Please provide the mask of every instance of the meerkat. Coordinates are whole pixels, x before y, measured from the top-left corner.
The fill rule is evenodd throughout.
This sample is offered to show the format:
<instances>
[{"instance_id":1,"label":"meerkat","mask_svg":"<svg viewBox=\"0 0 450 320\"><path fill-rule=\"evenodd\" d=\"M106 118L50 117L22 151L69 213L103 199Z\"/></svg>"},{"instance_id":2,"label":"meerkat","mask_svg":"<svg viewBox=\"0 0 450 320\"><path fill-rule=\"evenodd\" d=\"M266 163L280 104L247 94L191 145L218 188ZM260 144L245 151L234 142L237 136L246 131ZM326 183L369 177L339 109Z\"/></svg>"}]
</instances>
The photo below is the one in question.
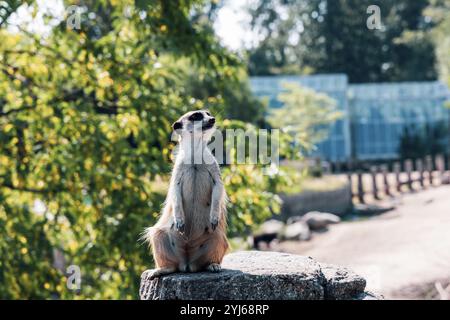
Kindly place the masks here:
<instances>
[{"instance_id":1,"label":"meerkat","mask_svg":"<svg viewBox=\"0 0 450 320\"><path fill-rule=\"evenodd\" d=\"M221 178L219 165L207 146L215 129L215 118L207 111L189 111L172 124L172 128L179 138L178 149L172 173L168 192L161 216L155 225L146 229L143 236L150 244L156 267L150 276L151 279L164 275L177 272L195 272L203 270L214 272L220 272L222 259L228 248L228 242L226 236L226 194Z\"/></svg>"}]
</instances>

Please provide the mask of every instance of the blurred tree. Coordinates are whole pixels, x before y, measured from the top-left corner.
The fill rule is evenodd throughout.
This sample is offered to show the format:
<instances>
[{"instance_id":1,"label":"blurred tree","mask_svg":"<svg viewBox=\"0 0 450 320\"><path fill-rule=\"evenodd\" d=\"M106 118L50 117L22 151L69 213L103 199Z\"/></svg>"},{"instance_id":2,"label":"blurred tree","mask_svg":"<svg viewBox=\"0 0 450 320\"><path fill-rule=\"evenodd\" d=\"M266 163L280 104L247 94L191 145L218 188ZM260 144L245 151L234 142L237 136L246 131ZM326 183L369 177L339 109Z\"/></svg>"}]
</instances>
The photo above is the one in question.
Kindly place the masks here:
<instances>
[{"instance_id":1,"label":"blurred tree","mask_svg":"<svg viewBox=\"0 0 450 320\"><path fill-rule=\"evenodd\" d=\"M450 26L450 0L430 0L431 3L429 7L425 9L425 15L434 22L434 26L430 33L432 40L435 44L436 50L437 67L440 79L450 87L450 38L449 34ZM446 153L450 155L450 118L449 120L445 136L447 147ZM430 36L419 31L418 32L405 34L404 37L421 38ZM445 106L450 109L450 100L447 100Z\"/></svg>"},{"instance_id":2,"label":"blurred tree","mask_svg":"<svg viewBox=\"0 0 450 320\"><path fill-rule=\"evenodd\" d=\"M419 133L413 128L404 127L402 135L400 139L399 152L401 159L415 159L420 158L427 155L426 150L426 144L424 140L424 135Z\"/></svg>"},{"instance_id":3,"label":"blurred tree","mask_svg":"<svg viewBox=\"0 0 450 320\"><path fill-rule=\"evenodd\" d=\"M258 0L249 10L252 16L252 27L262 38L257 46L249 50L249 70L251 75L290 73L344 73L348 75L351 82L408 81L432 80L436 79L434 44L428 37L414 38L403 38L402 34L407 31L428 31L434 23L421 13L429 5L429 0L410 1L406 0L373 1L369 0L314 0L302 1L280 0L276 1ZM381 30L369 30L367 26L368 13L367 8L372 5L378 5L381 10Z\"/></svg>"},{"instance_id":4,"label":"blurred tree","mask_svg":"<svg viewBox=\"0 0 450 320\"><path fill-rule=\"evenodd\" d=\"M252 95L248 82L248 77L246 71L243 67L235 68L236 80L224 82L221 78L213 75L203 68L192 68L189 63L186 61L181 63L186 76L184 86L186 94L200 101L208 101L212 112L219 115L224 118L239 120L255 124L261 127L267 127L265 119L266 111L267 107L261 100Z\"/></svg>"},{"instance_id":5,"label":"blurred tree","mask_svg":"<svg viewBox=\"0 0 450 320\"><path fill-rule=\"evenodd\" d=\"M22 5L25 4L32 2L32 0L13 0L3 1L4 0L0 1L0 28L5 25L10 16Z\"/></svg>"},{"instance_id":6,"label":"blurred tree","mask_svg":"<svg viewBox=\"0 0 450 320\"><path fill-rule=\"evenodd\" d=\"M242 68L237 58L222 48L200 16L208 12L202 1L126 0L84 0L76 2L82 10L80 29L69 29L64 19L47 34L35 34L28 31L27 25L20 25L17 33L3 26L0 30L0 232L0 297L8 299L47 298L132 298L137 297L140 273L151 265L151 258L146 247L137 243L141 230L155 221L165 194L164 183L169 171L172 146L169 142L172 122L188 109L206 108L225 111L223 116L240 117L234 106L228 106L235 99L243 109L249 97L244 89L242 97L226 97L242 84ZM232 204L230 208L230 233L246 230L279 209L279 200L268 188L270 182L260 167L230 166L224 169L224 179ZM81 268L81 289L73 292L66 287L65 267L74 264ZM211 89L195 88L190 82L197 73L204 78L196 80L202 85L211 83ZM243 112L246 121L258 122L257 109L251 109L255 117ZM185 60L192 69L192 76L186 76Z\"/></svg>"},{"instance_id":7,"label":"blurred tree","mask_svg":"<svg viewBox=\"0 0 450 320\"><path fill-rule=\"evenodd\" d=\"M313 12L320 12L321 0L302 1L288 0L257 0L248 9L251 16L251 27L254 33L258 35L259 43L248 51L248 66L250 75L293 74L312 72L310 58L318 59L323 53L315 50L314 55L308 55L308 49L314 45L313 41L321 41L317 22L311 16Z\"/></svg>"},{"instance_id":8,"label":"blurred tree","mask_svg":"<svg viewBox=\"0 0 450 320\"><path fill-rule=\"evenodd\" d=\"M342 117L342 113L337 110L336 105L336 101L324 94L318 93L311 89L292 83L286 83L284 87L286 91L282 93L278 96L278 100L283 103L283 107L272 110L268 120L272 126L282 129L293 137L293 141L300 150L311 151L315 144L326 138L330 127L335 121Z\"/></svg>"},{"instance_id":9,"label":"blurred tree","mask_svg":"<svg viewBox=\"0 0 450 320\"><path fill-rule=\"evenodd\" d=\"M403 130L400 140L399 151L400 157L403 159L415 159L422 158L429 155L435 155L444 153L448 147L448 136L449 128L448 124L441 122L437 123L429 124L422 128L418 128L414 126L406 126Z\"/></svg>"},{"instance_id":10,"label":"blurred tree","mask_svg":"<svg viewBox=\"0 0 450 320\"><path fill-rule=\"evenodd\" d=\"M436 54L438 65L437 67L440 78L450 86L450 38L449 34L450 26L450 0L430 0L430 5L425 10L425 16L432 20L434 24L431 33L431 35L436 47ZM418 31L412 34L410 33L405 34L405 37L413 37L422 38L428 36Z\"/></svg>"}]
</instances>

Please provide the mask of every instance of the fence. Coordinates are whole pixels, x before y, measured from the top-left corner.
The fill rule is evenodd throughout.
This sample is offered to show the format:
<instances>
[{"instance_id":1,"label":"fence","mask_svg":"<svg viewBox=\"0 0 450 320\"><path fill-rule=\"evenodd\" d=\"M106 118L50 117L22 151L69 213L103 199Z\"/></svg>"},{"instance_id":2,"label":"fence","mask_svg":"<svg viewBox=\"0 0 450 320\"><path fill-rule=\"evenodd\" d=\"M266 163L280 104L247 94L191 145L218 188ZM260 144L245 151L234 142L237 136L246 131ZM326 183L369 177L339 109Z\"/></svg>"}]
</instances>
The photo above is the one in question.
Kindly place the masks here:
<instances>
[{"instance_id":1,"label":"fence","mask_svg":"<svg viewBox=\"0 0 450 320\"><path fill-rule=\"evenodd\" d=\"M409 159L401 161L393 161L382 163L358 162L336 163L330 168L332 172L337 173L346 172L351 186L352 194L352 198L357 200L361 203L365 203L367 196L379 201L383 196L391 197L406 191L415 191L437 185L450 183L450 159L449 155L433 155L422 158L416 159Z\"/></svg>"}]
</instances>

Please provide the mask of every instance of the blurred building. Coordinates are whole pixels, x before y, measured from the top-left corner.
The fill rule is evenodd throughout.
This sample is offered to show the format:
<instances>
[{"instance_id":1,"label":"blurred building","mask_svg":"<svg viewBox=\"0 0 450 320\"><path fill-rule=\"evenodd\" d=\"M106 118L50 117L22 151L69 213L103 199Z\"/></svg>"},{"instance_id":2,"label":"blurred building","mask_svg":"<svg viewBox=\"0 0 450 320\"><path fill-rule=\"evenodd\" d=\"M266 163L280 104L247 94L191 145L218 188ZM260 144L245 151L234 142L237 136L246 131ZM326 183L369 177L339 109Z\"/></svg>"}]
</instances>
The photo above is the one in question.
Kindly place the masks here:
<instances>
[{"instance_id":1,"label":"blurred building","mask_svg":"<svg viewBox=\"0 0 450 320\"><path fill-rule=\"evenodd\" d=\"M400 154L402 141L409 135L423 135L425 138L430 131L437 141L432 142L440 145L444 148L450 148L449 137L450 109L444 108L445 101L450 99L450 92L446 86L440 82L414 82L359 84L349 84L346 74L330 74L328 75L296 76L269 76L251 77L250 81L252 90L256 96L267 99L270 108L278 108L283 105L277 98L278 94L284 90L283 83L292 82L308 87L318 92L324 93L335 99L339 110L343 112L344 117L331 126L328 138L319 144L316 154L330 161L345 161L352 158L362 160L389 159L398 158Z\"/></svg>"}]
</instances>

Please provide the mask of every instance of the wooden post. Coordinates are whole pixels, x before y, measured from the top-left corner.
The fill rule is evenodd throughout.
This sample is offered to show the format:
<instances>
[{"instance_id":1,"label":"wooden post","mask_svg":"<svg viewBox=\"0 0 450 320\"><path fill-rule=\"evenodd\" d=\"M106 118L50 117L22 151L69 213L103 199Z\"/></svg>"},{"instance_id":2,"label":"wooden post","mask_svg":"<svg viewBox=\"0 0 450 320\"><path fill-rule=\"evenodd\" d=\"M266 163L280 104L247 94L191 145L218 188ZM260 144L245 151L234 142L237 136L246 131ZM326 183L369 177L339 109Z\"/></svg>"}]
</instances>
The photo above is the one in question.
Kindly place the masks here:
<instances>
[{"instance_id":1,"label":"wooden post","mask_svg":"<svg viewBox=\"0 0 450 320\"><path fill-rule=\"evenodd\" d=\"M396 182L396 188L399 193L401 192L401 182L400 178L401 166L399 162L395 162L393 166L395 174Z\"/></svg>"},{"instance_id":2,"label":"wooden post","mask_svg":"<svg viewBox=\"0 0 450 320\"><path fill-rule=\"evenodd\" d=\"M408 160L405 161L405 170L407 174L407 184L410 191L414 191L413 190L412 182L413 184L412 177L412 161L408 159Z\"/></svg>"},{"instance_id":3,"label":"wooden post","mask_svg":"<svg viewBox=\"0 0 450 320\"><path fill-rule=\"evenodd\" d=\"M416 166L419 173L419 181L421 188L424 188L424 169L423 160L421 159L417 159L416 162Z\"/></svg>"},{"instance_id":4,"label":"wooden post","mask_svg":"<svg viewBox=\"0 0 450 320\"><path fill-rule=\"evenodd\" d=\"M446 171L450 170L449 165L450 167L450 159L449 154L445 153L444 153L443 157L444 163L444 170Z\"/></svg>"},{"instance_id":5,"label":"wooden post","mask_svg":"<svg viewBox=\"0 0 450 320\"><path fill-rule=\"evenodd\" d=\"M363 179L363 175L361 171L359 170L358 169L357 176L357 181L358 199L360 203L365 203L364 200L364 194Z\"/></svg>"},{"instance_id":6,"label":"wooden post","mask_svg":"<svg viewBox=\"0 0 450 320\"><path fill-rule=\"evenodd\" d=\"M383 176L384 192L387 196L391 196L390 187L389 189L388 173L389 175L388 165L382 165L381 168L382 174Z\"/></svg>"},{"instance_id":7,"label":"wooden post","mask_svg":"<svg viewBox=\"0 0 450 320\"><path fill-rule=\"evenodd\" d=\"M327 161L328 162L323 162L324 166L324 170L326 174L330 175L332 172L331 163Z\"/></svg>"},{"instance_id":8,"label":"wooden post","mask_svg":"<svg viewBox=\"0 0 450 320\"><path fill-rule=\"evenodd\" d=\"M445 161L443 155L438 155L436 158L436 164L437 170L439 174L439 177L441 184L444 179L445 173Z\"/></svg>"},{"instance_id":9,"label":"wooden post","mask_svg":"<svg viewBox=\"0 0 450 320\"><path fill-rule=\"evenodd\" d=\"M352 172L353 168L351 160L349 160L347 164L347 177L349 182L350 188L350 193L352 201L353 201L353 195L354 197L353 188L353 181Z\"/></svg>"},{"instance_id":10,"label":"wooden post","mask_svg":"<svg viewBox=\"0 0 450 320\"><path fill-rule=\"evenodd\" d=\"M347 163L347 171L349 172L353 172L355 168L353 164L353 161L352 160L348 160Z\"/></svg>"},{"instance_id":11,"label":"wooden post","mask_svg":"<svg viewBox=\"0 0 450 320\"><path fill-rule=\"evenodd\" d=\"M433 184L433 167L432 158L431 156L427 156L426 159L426 169L428 172L429 183L431 187Z\"/></svg>"},{"instance_id":12,"label":"wooden post","mask_svg":"<svg viewBox=\"0 0 450 320\"><path fill-rule=\"evenodd\" d=\"M449 171L450 171L450 154L447 154L446 166L446 170Z\"/></svg>"},{"instance_id":13,"label":"wooden post","mask_svg":"<svg viewBox=\"0 0 450 320\"><path fill-rule=\"evenodd\" d=\"M342 171L342 163L340 161L336 161L338 162L335 162L334 167L335 165L335 173L341 173Z\"/></svg>"},{"instance_id":14,"label":"wooden post","mask_svg":"<svg viewBox=\"0 0 450 320\"><path fill-rule=\"evenodd\" d=\"M375 166L371 166L370 169L371 176L372 182L372 191L374 199L378 200L380 199L378 193L377 178L377 174L378 168Z\"/></svg>"},{"instance_id":15,"label":"wooden post","mask_svg":"<svg viewBox=\"0 0 450 320\"><path fill-rule=\"evenodd\" d=\"M353 183L352 174L353 173L349 172L347 174L348 183L349 183L350 194L350 198L353 203L353 195L354 197L353 188Z\"/></svg>"},{"instance_id":16,"label":"wooden post","mask_svg":"<svg viewBox=\"0 0 450 320\"><path fill-rule=\"evenodd\" d=\"M350 190L352 194L352 200L353 198L353 185L352 170L351 161L348 161L347 164L347 174L348 182L350 185Z\"/></svg>"}]
</instances>

